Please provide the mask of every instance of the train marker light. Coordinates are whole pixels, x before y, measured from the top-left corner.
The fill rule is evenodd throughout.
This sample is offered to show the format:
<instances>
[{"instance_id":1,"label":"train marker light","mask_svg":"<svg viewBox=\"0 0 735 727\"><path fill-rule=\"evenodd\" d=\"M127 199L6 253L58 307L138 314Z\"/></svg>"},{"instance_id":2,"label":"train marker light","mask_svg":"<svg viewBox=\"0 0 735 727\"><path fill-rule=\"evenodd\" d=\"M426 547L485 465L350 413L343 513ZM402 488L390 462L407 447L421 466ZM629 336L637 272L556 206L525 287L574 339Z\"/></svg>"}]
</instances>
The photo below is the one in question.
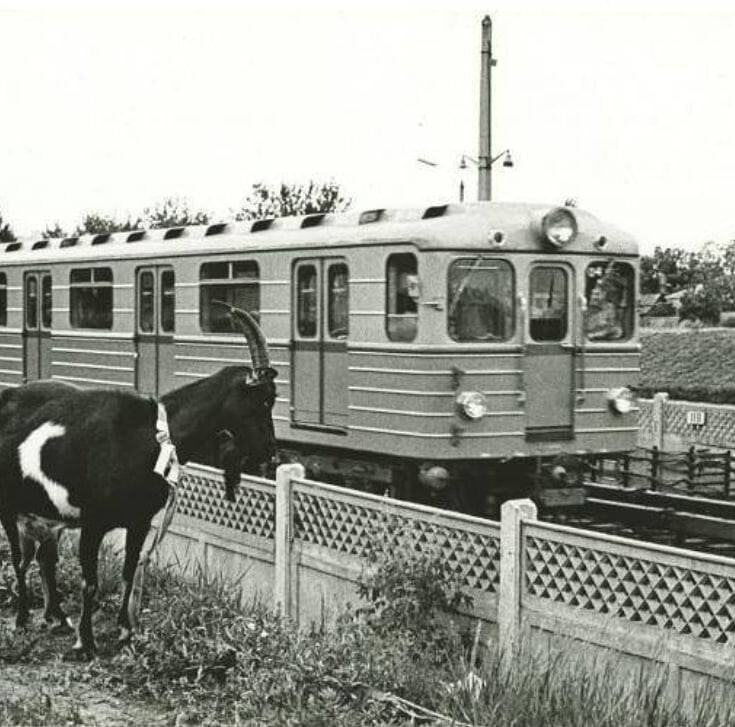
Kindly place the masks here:
<instances>
[{"instance_id":1,"label":"train marker light","mask_svg":"<svg viewBox=\"0 0 735 727\"><path fill-rule=\"evenodd\" d=\"M558 248L561 248L573 241L577 234L578 230L577 221L575 216L570 210L563 208L555 208L546 214L542 220L542 231L544 236L549 243Z\"/></svg>"},{"instance_id":2,"label":"train marker light","mask_svg":"<svg viewBox=\"0 0 735 727\"><path fill-rule=\"evenodd\" d=\"M607 394L608 401L613 411L619 414L625 414L631 411L633 404L633 393L626 387L619 387L610 390Z\"/></svg>"},{"instance_id":3,"label":"train marker light","mask_svg":"<svg viewBox=\"0 0 735 727\"><path fill-rule=\"evenodd\" d=\"M456 397L456 402L459 412L466 418L472 420L479 420L487 414L487 400L484 394L477 392L470 391L466 392L462 392Z\"/></svg>"}]
</instances>

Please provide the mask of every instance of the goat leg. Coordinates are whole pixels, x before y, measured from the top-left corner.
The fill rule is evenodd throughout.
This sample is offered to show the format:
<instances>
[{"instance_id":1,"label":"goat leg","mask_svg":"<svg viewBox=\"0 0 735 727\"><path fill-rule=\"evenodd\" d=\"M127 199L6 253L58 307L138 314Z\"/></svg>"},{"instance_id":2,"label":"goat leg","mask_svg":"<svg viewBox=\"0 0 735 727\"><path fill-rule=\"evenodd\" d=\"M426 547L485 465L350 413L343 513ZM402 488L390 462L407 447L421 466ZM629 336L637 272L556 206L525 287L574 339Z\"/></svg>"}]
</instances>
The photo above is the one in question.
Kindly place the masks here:
<instances>
[{"instance_id":1,"label":"goat leg","mask_svg":"<svg viewBox=\"0 0 735 727\"><path fill-rule=\"evenodd\" d=\"M135 584L135 577L142 548L147 535L150 529L150 520L130 526L127 530L125 559L123 569L123 596L117 622L120 629L119 642L124 643L130 640L132 631L137 625L137 612L139 605L135 599L131 597Z\"/></svg>"},{"instance_id":2,"label":"goat leg","mask_svg":"<svg viewBox=\"0 0 735 727\"><path fill-rule=\"evenodd\" d=\"M92 618L94 602L98 587L98 563L99 549L104 533L101 529L85 523L81 529L79 552L79 557L82 573L82 611L78 628L78 637L74 647L75 652L83 658L91 658L96 650L92 627Z\"/></svg>"},{"instance_id":3,"label":"goat leg","mask_svg":"<svg viewBox=\"0 0 735 727\"><path fill-rule=\"evenodd\" d=\"M61 607L61 600L58 593L56 579L56 565L58 561L58 543L55 535L51 535L40 542L36 553L36 557L39 567L44 598L44 618L47 623L55 623L57 629L64 629L73 628L70 620Z\"/></svg>"},{"instance_id":4,"label":"goat leg","mask_svg":"<svg viewBox=\"0 0 735 727\"><path fill-rule=\"evenodd\" d=\"M0 520L6 533L10 549L11 561L16 577L18 594L16 612L16 628L22 628L27 624L29 616L27 588L25 576L28 564L23 565L26 559L23 552L16 513L3 509L0 513Z\"/></svg>"}]
</instances>

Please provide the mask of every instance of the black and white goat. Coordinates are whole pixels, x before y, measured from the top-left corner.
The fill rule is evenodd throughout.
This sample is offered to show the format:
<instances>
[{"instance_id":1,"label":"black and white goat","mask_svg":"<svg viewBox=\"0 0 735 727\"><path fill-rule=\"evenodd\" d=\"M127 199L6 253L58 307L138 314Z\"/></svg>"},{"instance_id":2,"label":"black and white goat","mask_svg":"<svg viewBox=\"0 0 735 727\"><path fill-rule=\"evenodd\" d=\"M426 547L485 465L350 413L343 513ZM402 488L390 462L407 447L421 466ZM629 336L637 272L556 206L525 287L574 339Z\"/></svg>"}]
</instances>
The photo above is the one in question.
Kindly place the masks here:
<instances>
[{"instance_id":1,"label":"black and white goat","mask_svg":"<svg viewBox=\"0 0 735 727\"><path fill-rule=\"evenodd\" d=\"M95 650L91 619L97 584L98 549L105 534L115 528L127 528L123 576L124 592L118 619L122 639L129 637L132 628L131 593L141 550L153 518L168 500L169 484L160 473L161 455L167 443L158 402L134 393L112 390L85 390L55 382L38 382L0 394L0 519L7 534L18 585L17 625L23 626L29 618L25 577L36 544L44 590L46 619L67 623L56 592L55 573L57 534L63 527L80 528L79 556L82 572L82 610L75 648L90 656ZM233 499L242 468L247 471L273 458L276 449L271 411L275 400L275 371L270 367L265 339L253 317L243 311L230 307L230 315L246 335L254 367L230 366L209 377L167 393L160 400L167 416L169 433L180 463L186 462L205 440L218 436L228 498Z\"/></svg>"}]
</instances>

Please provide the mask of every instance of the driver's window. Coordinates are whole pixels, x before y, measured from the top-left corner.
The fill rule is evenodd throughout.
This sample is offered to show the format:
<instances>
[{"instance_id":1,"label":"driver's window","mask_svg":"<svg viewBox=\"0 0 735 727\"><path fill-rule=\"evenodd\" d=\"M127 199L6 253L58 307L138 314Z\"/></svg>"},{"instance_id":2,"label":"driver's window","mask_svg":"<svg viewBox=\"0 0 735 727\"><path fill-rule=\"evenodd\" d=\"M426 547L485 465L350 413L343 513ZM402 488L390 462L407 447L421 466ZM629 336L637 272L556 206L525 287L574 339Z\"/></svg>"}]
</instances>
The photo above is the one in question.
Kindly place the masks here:
<instances>
[{"instance_id":1,"label":"driver's window","mask_svg":"<svg viewBox=\"0 0 735 727\"><path fill-rule=\"evenodd\" d=\"M568 329L568 281L566 271L559 267L540 266L533 269L530 276L530 291L529 302L530 310L529 323L531 339L538 342L560 342L566 337Z\"/></svg>"},{"instance_id":2,"label":"driver's window","mask_svg":"<svg viewBox=\"0 0 735 727\"><path fill-rule=\"evenodd\" d=\"M329 265L328 276L328 335L334 339L343 340L347 338L349 322L349 288L348 269L346 263L337 263Z\"/></svg>"}]
</instances>

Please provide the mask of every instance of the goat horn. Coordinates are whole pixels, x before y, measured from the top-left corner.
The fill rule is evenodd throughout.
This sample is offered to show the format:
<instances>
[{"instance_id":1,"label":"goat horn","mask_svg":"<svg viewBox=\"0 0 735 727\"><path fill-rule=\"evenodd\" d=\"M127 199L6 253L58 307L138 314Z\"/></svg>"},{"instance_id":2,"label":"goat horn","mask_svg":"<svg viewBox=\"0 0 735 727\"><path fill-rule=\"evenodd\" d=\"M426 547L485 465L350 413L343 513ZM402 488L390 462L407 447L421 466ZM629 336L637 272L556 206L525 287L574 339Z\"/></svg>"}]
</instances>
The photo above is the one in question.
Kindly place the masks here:
<instances>
[{"instance_id":1,"label":"goat horn","mask_svg":"<svg viewBox=\"0 0 735 727\"><path fill-rule=\"evenodd\" d=\"M270 363L266 339L261 329L253 316L248 312L223 301L213 300L213 303L226 307L235 323L240 327L244 334L247 341L251 356L254 371L257 377L263 371L270 368Z\"/></svg>"}]
</instances>

